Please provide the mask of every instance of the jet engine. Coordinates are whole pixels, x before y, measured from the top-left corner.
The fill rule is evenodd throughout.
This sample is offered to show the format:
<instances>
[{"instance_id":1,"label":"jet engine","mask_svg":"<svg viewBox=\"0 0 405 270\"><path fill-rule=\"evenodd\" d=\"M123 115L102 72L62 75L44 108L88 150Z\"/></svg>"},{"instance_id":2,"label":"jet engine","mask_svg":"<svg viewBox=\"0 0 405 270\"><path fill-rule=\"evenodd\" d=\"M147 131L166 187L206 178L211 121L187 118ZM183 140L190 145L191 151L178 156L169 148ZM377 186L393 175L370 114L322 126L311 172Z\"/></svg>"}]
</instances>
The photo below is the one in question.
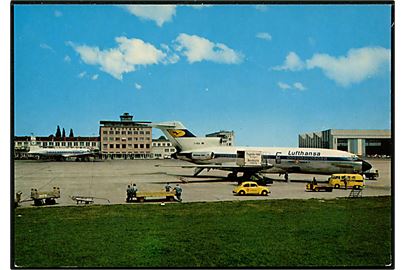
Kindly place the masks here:
<instances>
[{"instance_id":1,"label":"jet engine","mask_svg":"<svg viewBox=\"0 0 405 270\"><path fill-rule=\"evenodd\" d=\"M214 158L214 153L212 152L193 152L191 156L192 160L209 160Z\"/></svg>"}]
</instances>

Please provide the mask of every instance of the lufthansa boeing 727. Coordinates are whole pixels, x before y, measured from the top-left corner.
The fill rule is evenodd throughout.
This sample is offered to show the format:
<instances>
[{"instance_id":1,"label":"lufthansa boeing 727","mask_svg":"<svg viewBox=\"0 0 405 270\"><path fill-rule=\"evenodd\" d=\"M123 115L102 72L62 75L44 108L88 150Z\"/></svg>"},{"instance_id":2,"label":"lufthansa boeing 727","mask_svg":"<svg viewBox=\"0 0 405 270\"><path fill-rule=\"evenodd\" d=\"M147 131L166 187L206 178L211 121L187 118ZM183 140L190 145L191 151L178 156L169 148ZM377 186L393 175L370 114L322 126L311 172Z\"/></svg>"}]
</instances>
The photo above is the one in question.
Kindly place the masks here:
<instances>
[{"instance_id":1,"label":"lufthansa boeing 727","mask_svg":"<svg viewBox=\"0 0 405 270\"><path fill-rule=\"evenodd\" d=\"M287 181L289 173L312 174L324 174L328 175L338 173L361 173L368 170L372 167L369 163L361 159L357 155L347 152L333 149L276 147L245 147L225 146L221 145L221 138L217 137L197 137L188 130L179 122L165 122L161 123L152 123L151 126L160 129L170 141L177 150L176 158L194 163L193 165L185 166L180 166L184 168L195 168L194 177L204 170L216 169L230 171L229 177L236 177L239 172L243 173L244 177L248 177L262 173L275 173L284 174Z\"/></svg>"}]
</instances>

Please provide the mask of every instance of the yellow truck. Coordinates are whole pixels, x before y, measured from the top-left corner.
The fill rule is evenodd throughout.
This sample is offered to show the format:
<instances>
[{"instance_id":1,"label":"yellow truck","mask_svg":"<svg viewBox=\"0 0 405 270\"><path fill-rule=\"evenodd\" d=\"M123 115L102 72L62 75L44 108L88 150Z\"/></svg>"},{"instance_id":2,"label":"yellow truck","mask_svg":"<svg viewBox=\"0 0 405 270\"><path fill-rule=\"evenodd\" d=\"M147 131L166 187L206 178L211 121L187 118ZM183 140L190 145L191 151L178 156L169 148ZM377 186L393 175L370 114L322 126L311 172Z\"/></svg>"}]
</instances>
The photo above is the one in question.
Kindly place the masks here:
<instances>
[{"instance_id":1,"label":"yellow truck","mask_svg":"<svg viewBox=\"0 0 405 270\"><path fill-rule=\"evenodd\" d=\"M358 174L333 174L329 179L329 185L337 189L343 188L348 189L346 188L360 189L364 187L364 179L362 175Z\"/></svg>"}]
</instances>

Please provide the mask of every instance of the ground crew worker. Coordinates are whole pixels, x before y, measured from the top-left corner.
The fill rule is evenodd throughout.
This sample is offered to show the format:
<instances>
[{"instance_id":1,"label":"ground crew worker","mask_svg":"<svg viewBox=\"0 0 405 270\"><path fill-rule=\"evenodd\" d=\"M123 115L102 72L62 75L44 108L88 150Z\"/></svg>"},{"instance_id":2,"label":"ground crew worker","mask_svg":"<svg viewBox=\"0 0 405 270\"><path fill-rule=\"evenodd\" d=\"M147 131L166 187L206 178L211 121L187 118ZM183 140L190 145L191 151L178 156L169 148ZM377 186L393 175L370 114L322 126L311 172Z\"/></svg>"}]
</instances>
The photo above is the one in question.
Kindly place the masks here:
<instances>
[{"instance_id":1,"label":"ground crew worker","mask_svg":"<svg viewBox=\"0 0 405 270\"><path fill-rule=\"evenodd\" d=\"M137 194L138 189L135 183L134 183L132 187L132 197L136 197L136 192Z\"/></svg>"},{"instance_id":2,"label":"ground crew worker","mask_svg":"<svg viewBox=\"0 0 405 270\"><path fill-rule=\"evenodd\" d=\"M131 185L128 185L127 190L127 197L126 201L129 202L131 200L132 194L132 190Z\"/></svg>"},{"instance_id":3,"label":"ground crew worker","mask_svg":"<svg viewBox=\"0 0 405 270\"><path fill-rule=\"evenodd\" d=\"M347 184L348 186L347 180L347 179L348 178L344 177L344 181L345 189L347 189Z\"/></svg>"},{"instance_id":4,"label":"ground crew worker","mask_svg":"<svg viewBox=\"0 0 405 270\"><path fill-rule=\"evenodd\" d=\"M170 184L169 183L168 181L167 184L165 186L165 190L166 192L170 192L171 188Z\"/></svg>"},{"instance_id":5,"label":"ground crew worker","mask_svg":"<svg viewBox=\"0 0 405 270\"><path fill-rule=\"evenodd\" d=\"M313 177L313 184L316 185L317 185L317 181L315 177Z\"/></svg>"},{"instance_id":6,"label":"ground crew worker","mask_svg":"<svg viewBox=\"0 0 405 270\"><path fill-rule=\"evenodd\" d=\"M174 188L175 189L175 193L177 200L181 202L182 201L181 197L182 189L179 185L178 183Z\"/></svg>"}]
</instances>

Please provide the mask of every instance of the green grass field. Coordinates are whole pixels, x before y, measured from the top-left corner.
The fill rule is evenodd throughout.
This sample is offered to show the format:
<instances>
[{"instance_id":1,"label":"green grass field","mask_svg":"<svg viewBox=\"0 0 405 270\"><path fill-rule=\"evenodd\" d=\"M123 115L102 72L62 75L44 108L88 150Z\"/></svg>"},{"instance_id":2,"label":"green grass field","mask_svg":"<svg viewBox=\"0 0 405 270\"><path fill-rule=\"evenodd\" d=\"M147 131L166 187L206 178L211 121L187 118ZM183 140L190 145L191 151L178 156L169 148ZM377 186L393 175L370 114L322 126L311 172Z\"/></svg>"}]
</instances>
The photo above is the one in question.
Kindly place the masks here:
<instances>
[{"instance_id":1,"label":"green grass field","mask_svg":"<svg viewBox=\"0 0 405 270\"><path fill-rule=\"evenodd\" d=\"M373 197L375 198L324 200L279 200L200 203L174 203L163 206L156 204L135 204L125 205L19 208L15 209L14 256L16 265L24 267L65 267L69 266L88 267L274 267L355 266L382 267L391 263L391 197Z\"/></svg>"}]
</instances>

